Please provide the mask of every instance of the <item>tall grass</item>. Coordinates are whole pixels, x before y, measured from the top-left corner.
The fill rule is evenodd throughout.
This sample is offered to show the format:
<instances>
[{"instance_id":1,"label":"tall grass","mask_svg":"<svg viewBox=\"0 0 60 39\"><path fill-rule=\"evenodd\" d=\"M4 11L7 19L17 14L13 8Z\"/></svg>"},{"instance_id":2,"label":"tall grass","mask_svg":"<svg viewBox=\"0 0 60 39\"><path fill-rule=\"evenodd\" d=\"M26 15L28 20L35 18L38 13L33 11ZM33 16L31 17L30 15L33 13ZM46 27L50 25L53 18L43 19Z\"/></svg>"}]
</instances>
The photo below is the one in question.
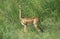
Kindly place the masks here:
<instances>
[{"instance_id":1,"label":"tall grass","mask_svg":"<svg viewBox=\"0 0 60 39\"><path fill-rule=\"evenodd\" d=\"M60 10L60 6L59 3L60 3L60 1L59 0L0 0L0 39L60 39L60 11L59 10ZM35 17L39 17L40 20L39 25L43 29L43 32L38 32L35 29L33 25L29 25L27 26L27 32L25 33L23 32L23 26L20 24L19 16L18 15L19 15L19 11L18 10L19 8L18 8L18 4L22 4L22 17L34 17L35 16ZM22 3L23 3L23 4Z\"/></svg>"}]
</instances>

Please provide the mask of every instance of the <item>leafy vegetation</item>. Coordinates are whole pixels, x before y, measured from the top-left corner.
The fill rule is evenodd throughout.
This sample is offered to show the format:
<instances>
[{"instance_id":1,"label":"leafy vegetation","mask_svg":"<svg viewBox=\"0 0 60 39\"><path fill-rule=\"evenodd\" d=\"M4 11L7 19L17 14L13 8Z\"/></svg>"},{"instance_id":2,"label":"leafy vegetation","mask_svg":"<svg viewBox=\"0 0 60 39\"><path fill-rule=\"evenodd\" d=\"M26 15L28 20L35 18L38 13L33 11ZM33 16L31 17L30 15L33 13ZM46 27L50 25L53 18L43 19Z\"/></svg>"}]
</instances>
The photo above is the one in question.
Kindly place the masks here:
<instances>
[{"instance_id":1,"label":"leafy vegetation","mask_svg":"<svg viewBox=\"0 0 60 39\"><path fill-rule=\"evenodd\" d=\"M0 39L60 39L60 10L59 12L60 8L60 0L0 0ZM37 32L34 27L33 25L28 25L27 27L27 31L25 34L23 31L23 27L20 23L19 16L18 17L19 13L18 8L19 10L18 5L21 4L22 4L22 17L38 17L40 20L39 25L43 30L43 32Z\"/></svg>"}]
</instances>

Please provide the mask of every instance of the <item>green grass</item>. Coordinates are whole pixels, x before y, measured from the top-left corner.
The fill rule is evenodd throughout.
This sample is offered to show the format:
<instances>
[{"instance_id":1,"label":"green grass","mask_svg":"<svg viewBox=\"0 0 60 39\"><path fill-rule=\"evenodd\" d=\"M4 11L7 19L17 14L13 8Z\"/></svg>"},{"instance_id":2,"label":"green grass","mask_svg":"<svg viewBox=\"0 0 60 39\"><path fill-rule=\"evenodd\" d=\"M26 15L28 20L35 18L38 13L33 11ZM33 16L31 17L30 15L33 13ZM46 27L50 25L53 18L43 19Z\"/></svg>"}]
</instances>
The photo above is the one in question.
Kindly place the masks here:
<instances>
[{"instance_id":1,"label":"green grass","mask_svg":"<svg viewBox=\"0 0 60 39\"><path fill-rule=\"evenodd\" d=\"M33 0L29 0L23 1L25 0L21 1L23 0L0 0L0 39L60 39L60 13L59 8L60 6L59 5L60 1L56 0L52 1L52 0L51 1L45 0L47 1L41 0L35 0L31 1ZM27 31L25 34L23 31L23 27L20 23L19 16L17 15L19 15L18 11L19 7L18 9L18 4L22 4L20 3L24 3L22 7L23 7L22 10L23 10L22 15L23 13L22 17L34 17L35 16L39 17L40 21L39 25L43 30L43 32L37 32L34 27L33 25L28 25L27 27ZM45 9L49 8L48 9L48 10Z\"/></svg>"}]
</instances>

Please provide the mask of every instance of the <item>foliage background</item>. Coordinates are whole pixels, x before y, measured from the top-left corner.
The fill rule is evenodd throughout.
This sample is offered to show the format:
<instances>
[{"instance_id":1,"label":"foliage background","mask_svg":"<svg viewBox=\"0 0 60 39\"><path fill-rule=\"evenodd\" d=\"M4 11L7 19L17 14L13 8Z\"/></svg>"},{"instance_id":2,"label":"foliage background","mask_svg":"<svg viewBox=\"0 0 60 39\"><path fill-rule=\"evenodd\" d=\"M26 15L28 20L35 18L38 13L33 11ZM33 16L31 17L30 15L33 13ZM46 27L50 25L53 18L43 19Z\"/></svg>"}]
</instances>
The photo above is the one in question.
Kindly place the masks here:
<instances>
[{"instance_id":1,"label":"foliage background","mask_svg":"<svg viewBox=\"0 0 60 39\"><path fill-rule=\"evenodd\" d=\"M60 39L60 0L0 0L0 39ZM19 16L18 17L19 13L18 11L19 7L18 9L18 4L22 4L22 17L39 17L40 20L39 25L43 30L43 32L37 32L34 27L33 25L28 25L27 27L27 31L25 34L23 31L23 27L20 23Z\"/></svg>"}]
</instances>

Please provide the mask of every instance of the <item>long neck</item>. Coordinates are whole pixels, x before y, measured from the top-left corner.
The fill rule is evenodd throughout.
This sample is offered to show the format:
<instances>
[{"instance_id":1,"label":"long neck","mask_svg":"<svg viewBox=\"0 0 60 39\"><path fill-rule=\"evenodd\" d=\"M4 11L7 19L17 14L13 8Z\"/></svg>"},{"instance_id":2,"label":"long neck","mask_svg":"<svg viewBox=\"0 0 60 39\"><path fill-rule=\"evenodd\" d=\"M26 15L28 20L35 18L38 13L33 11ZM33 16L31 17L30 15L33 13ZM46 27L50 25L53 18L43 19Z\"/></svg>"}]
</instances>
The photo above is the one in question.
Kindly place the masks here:
<instances>
[{"instance_id":1,"label":"long neck","mask_svg":"<svg viewBox=\"0 0 60 39\"><path fill-rule=\"evenodd\" d=\"M21 5L19 5L19 18L21 19L22 18L21 15Z\"/></svg>"}]
</instances>

